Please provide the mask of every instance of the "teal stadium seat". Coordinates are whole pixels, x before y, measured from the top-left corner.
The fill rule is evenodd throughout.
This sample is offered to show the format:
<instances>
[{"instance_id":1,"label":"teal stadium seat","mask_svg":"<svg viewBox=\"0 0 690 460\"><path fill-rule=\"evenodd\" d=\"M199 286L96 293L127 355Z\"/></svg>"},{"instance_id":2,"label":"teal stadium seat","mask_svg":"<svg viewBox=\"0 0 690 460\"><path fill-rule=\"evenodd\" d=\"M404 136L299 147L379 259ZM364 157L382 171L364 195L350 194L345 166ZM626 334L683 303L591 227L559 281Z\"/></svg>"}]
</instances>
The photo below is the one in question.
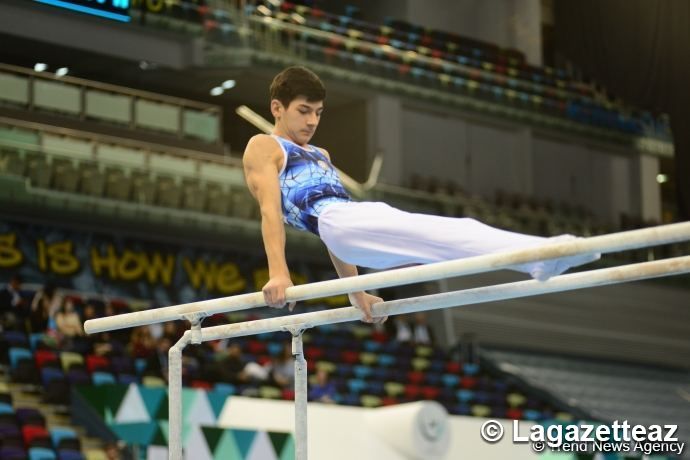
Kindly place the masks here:
<instances>
[{"instance_id":1,"label":"teal stadium seat","mask_svg":"<svg viewBox=\"0 0 690 460\"><path fill-rule=\"evenodd\" d=\"M30 350L25 348L15 347L10 348L8 353L9 355L10 364L12 369L16 369L18 364L20 360L27 359L33 361L33 356Z\"/></svg>"},{"instance_id":2,"label":"teal stadium seat","mask_svg":"<svg viewBox=\"0 0 690 460\"><path fill-rule=\"evenodd\" d=\"M29 456L29 460L56 460L57 458L55 452L51 449L46 448L42 447L33 447L28 450Z\"/></svg>"}]
</instances>

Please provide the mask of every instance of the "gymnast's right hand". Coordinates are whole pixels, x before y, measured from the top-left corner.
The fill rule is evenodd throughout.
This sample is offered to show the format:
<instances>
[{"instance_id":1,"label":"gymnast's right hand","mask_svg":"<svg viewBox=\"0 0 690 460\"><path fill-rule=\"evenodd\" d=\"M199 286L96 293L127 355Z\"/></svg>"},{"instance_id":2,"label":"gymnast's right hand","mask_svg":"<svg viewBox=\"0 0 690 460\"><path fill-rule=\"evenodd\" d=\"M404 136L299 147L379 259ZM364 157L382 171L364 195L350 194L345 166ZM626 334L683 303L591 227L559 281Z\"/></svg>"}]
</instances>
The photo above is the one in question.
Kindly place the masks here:
<instances>
[{"instance_id":1,"label":"gymnast's right hand","mask_svg":"<svg viewBox=\"0 0 690 460\"><path fill-rule=\"evenodd\" d=\"M281 308L285 306L286 300L286 289L293 286L292 282L289 275L279 275L271 277L267 284L262 289L265 301L269 307L276 308ZM291 302L289 305L290 312L294 309L296 302Z\"/></svg>"}]
</instances>

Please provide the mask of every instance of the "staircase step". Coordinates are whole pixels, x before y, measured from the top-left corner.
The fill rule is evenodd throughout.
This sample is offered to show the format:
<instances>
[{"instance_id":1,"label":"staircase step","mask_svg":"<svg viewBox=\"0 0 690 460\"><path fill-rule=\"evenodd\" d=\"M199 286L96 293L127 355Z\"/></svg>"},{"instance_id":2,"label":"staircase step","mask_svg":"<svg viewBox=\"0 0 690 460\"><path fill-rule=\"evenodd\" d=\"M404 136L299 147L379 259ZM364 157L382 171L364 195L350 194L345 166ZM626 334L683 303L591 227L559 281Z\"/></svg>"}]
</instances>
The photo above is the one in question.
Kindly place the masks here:
<instances>
[{"instance_id":1,"label":"staircase step","mask_svg":"<svg viewBox=\"0 0 690 460\"><path fill-rule=\"evenodd\" d=\"M6 384L12 397L14 408L32 408L40 410L46 420L46 425L48 429L56 426L72 428L81 442L82 452L85 456L87 452L104 453L104 444L103 440L87 435L85 427L72 424L69 407L57 405L49 404L42 402L42 388L34 385L20 384L11 382L8 370L0 367L0 382Z\"/></svg>"}]
</instances>

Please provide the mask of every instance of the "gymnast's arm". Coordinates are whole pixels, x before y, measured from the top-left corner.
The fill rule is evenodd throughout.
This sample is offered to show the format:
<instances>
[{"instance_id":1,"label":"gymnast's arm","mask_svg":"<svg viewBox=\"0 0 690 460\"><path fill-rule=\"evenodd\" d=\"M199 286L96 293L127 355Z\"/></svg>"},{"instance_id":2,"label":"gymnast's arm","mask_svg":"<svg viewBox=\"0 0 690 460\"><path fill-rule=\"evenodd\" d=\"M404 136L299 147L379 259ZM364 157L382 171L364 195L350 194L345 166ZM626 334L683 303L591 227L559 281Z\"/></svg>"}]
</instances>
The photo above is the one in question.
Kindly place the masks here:
<instances>
[{"instance_id":1,"label":"gymnast's arm","mask_svg":"<svg viewBox=\"0 0 690 460\"><path fill-rule=\"evenodd\" d=\"M385 322L388 317L378 318L374 319L371 315L371 306L379 302L383 301L381 298L371 295L363 291L351 293L348 296L353 305L363 311L364 315L363 321L368 322ZM336 271L340 278L349 277L358 275L358 271L356 266L347 263L341 260L337 257L329 250L328 252ZM331 158L329 152L322 148L318 148L326 157L331 162Z\"/></svg>"},{"instance_id":2,"label":"gymnast's arm","mask_svg":"<svg viewBox=\"0 0 690 460\"><path fill-rule=\"evenodd\" d=\"M371 308L374 304L384 301L380 298L369 294L363 291L355 292L347 295L354 306L361 309L364 315L363 321L372 323L375 322L384 322L387 318L378 318L374 319L371 315ZM350 277L358 275L358 271L356 266L343 261L336 256L329 250L328 252L336 271L340 278Z\"/></svg>"},{"instance_id":3,"label":"gymnast's arm","mask_svg":"<svg viewBox=\"0 0 690 460\"><path fill-rule=\"evenodd\" d=\"M261 213L261 229L269 270L269 281L262 289L266 301L269 306L275 308L282 308L285 304L285 290L293 285L287 265L285 254L285 244L286 236L282 217L280 187L278 177L279 172L282 166L283 156L279 145L268 135L258 135L250 139L243 156L243 164L246 181L250 192L258 202ZM295 302L289 304L290 311L294 308Z\"/></svg>"}]
</instances>

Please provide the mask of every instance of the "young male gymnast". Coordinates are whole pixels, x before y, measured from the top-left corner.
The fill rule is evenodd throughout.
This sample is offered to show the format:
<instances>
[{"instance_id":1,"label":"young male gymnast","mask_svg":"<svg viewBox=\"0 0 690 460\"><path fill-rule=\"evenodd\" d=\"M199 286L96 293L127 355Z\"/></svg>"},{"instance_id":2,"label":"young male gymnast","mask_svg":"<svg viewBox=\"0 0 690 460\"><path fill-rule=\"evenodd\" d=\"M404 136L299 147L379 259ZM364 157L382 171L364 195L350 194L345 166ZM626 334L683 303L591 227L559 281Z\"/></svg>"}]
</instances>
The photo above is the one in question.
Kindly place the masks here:
<instances>
[{"instance_id":1,"label":"young male gymnast","mask_svg":"<svg viewBox=\"0 0 690 460\"><path fill-rule=\"evenodd\" d=\"M243 162L247 185L260 206L262 235L269 266L269 282L262 288L268 306L279 308L286 304L285 290L292 285L285 255L285 223L298 229L315 233L325 244L339 277L357 276L357 266L384 269L413 264L422 264L539 246L547 242L561 241L576 238L570 235L548 238L526 235L494 228L470 218L453 218L404 212L381 202L354 202L342 185L326 150L309 144L322 117L326 94L325 87L317 75L303 67L289 67L276 75L270 87L270 108L276 122L272 135L260 134L251 138L244 153ZM542 282L573 267L598 259L600 255L578 255L547 261L526 264L514 268ZM364 291L348 295L352 304L362 310L365 322L373 322L370 306L383 300Z\"/></svg>"}]
</instances>

